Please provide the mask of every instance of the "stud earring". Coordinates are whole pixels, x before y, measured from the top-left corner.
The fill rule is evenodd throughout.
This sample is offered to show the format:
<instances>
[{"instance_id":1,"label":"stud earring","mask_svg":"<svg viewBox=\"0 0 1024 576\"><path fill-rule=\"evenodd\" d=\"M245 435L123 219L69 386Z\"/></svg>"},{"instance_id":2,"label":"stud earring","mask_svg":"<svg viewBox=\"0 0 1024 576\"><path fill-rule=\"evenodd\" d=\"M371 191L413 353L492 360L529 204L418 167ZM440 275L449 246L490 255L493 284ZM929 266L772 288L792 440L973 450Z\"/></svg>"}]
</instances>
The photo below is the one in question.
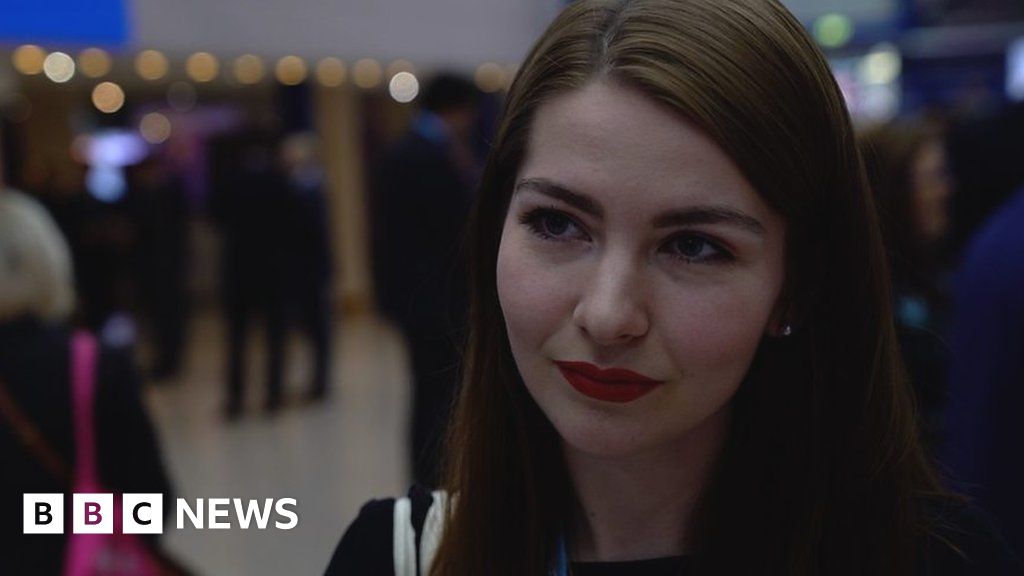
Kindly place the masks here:
<instances>
[{"instance_id":1,"label":"stud earring","mask_svg":"<svg viewBox=\"0 0 1024 576\"><path fill-rule=\"evenodd\" d=\"M783 327L782 332L782 336L787 337L791 335L792 333L792 329L791 325L787 324L786 323Z\"/></svg>"}]
</instances>

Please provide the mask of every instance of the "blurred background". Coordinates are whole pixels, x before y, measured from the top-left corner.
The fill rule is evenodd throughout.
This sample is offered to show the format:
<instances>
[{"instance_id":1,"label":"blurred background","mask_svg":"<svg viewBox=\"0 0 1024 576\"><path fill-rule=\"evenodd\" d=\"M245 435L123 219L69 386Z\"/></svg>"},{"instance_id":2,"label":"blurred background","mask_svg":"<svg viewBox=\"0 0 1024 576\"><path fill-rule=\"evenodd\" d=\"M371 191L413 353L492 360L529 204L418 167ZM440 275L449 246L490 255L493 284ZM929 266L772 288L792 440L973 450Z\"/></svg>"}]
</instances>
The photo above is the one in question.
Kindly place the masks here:
<instances>
[{"instance_id":1,"label":"blurred background","mask_svg":"<svg viewBox=\"0 0 1024 576\"><path fill-rule=\"evenodd\" d=\"M99 343L95 428L100 479L112 492L162 492L175 497L298 498L299 526L291 531L173 529L173 502L158 549L196 575L321 573L342 531L369 498L403 494L413 480L430 484L436 475L436 443L454 384L464 296L457 255L459 235L504 97L520 60L564 2L553 0L325 1L2 0L0 4L0 189L0 394L3 506L18 518L21 492L63 491L80 460L81 437L73 432L73 332L87 329ZM1024 555L1022 465L1005 462L1020 451L1024 342L1022 199L1016 191L1024 181L1024 6L1016 0L787 0L828 56L858 128L892 260L900 338L919 400L924 435L952 486L966 487L995 514L1012 546ZM32 554L61 558L63 541L37 548L38 540L17 545ZM27 560L4 573L54 574ZM8 545L21 537L15 522L1 531ZM61 289L73 296L73 306L54 305Z\"/></svg>"}]
</instances>

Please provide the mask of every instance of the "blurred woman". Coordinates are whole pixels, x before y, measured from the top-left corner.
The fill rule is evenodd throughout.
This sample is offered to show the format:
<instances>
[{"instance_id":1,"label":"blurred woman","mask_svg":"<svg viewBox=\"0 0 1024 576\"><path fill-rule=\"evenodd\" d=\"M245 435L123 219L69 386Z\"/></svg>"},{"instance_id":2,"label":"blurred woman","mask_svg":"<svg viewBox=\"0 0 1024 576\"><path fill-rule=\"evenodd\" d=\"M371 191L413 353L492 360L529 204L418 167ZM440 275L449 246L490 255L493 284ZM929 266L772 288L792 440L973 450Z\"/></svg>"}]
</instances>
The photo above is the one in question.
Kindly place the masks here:
<instances>
[{"instance_id":1,"label":"blurred woman","mask_svg":"<svg viewBox=\"0 0 1024 576\"><path fill-rule=\"evenodd\" d=\"M944 270L945 261L944 244L949 227L949 202L952 190L943 138L939 130L911 121L903 121L868 129L861 137L861 146L870 182L878 207L880 223L892 273L895 321L903 359L911 382L917 394L926 443L930 448L938 441L941 431L938 423L946 398L945 374L948 363L948 348L942 338L947 307Z\"/></svg>"},{"instance_id":2,"label":"blurred woman","mask_svg":"<svg viewBox=\"0 0 1024 576\"><path fill-rule=\"evenodd\" d=\"M22 493L72 493L77 437L73 434L70 364L72 332L67 323L75 302L72 267L68 247L52 219L39 203L18 191L0 190L0 463L0 518L0 574L60 574L64 563L68 529L61 535L22 535ZM124 350L101 347L96 365L94 420L98 471L104 486L116 492L163 493L166 511L172 510L173 492L162 461L155 431L140 399L140 379L132 359ZM156 551L155 535L147 542Z\"/></svg>"}]
</instances>

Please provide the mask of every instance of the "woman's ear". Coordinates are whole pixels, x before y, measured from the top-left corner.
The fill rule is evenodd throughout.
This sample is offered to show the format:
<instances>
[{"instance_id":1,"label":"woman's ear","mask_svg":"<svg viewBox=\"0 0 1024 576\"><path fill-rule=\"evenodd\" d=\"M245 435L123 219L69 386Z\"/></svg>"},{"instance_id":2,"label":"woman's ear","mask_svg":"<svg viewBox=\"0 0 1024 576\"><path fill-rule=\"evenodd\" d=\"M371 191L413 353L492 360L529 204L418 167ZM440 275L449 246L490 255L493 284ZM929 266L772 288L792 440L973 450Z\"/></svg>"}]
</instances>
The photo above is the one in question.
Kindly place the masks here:
<instances>
[{"instance_id":1,"label":"woman's ear","mask_svg":"<svg viewBox=\"0 0 1024 576\"><path fill-rule=\"evenodd\" d=\"M796 331L799 320L799 313L793 295L790 284L787 282L781 291L767 323L765 331L766 335L770 337L779 338L789 336Z\"/></svg>"},{"instance_id":2,"label":"woman's ear","mask_svg":"<svg viewBox=\"0 0 1024 576\"><path fill-rule=\"evenodd\" d=\"M777 338L789 336L795 329L794 324L787 306L777 306L770 317L765 331L767 336Z\"/></svg>"}]
</instances>

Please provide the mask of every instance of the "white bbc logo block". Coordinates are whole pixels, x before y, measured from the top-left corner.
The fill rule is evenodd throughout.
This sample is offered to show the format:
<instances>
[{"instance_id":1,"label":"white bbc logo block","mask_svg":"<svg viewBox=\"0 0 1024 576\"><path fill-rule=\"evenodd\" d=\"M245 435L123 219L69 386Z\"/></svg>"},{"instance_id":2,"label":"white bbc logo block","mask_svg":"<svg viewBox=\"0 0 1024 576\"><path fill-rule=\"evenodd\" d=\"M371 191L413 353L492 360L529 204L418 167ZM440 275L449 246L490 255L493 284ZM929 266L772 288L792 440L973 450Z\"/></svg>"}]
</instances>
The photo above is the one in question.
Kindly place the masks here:
<instances>
[{"instance_id":1,"label":"white bbc logo block","mask_svg":"<svg viewBox=\"0 0 1024 576\"><path fill-rule=\"evenodd\" d=\"M126 534L163 534L163 502L162 495L158 493L151 493L129 494L122 494L122 531Z\"/></svg>"},{"instance_id":2,"label":"white bbc logo block","mask_svg":"<svg viewBox=\"0 0 1024 576\"><path fill-rule=\"evenodd\" d=\"M63 503L64 495L59 493L24 493L23 498L23 534L62 534L64 529Z\"/></svg>"},{"instance_id":3,"label":"white bbc logo block","mask_svg":"<svg viewBox=\"0 0 1024 576\"><path fill-rule=\"evenodd\" d=\"M73 504L72 525L74 534L112 534L114 526L113 517L113 494L81 493L73 494Z\"/></svg>"}]
</instances>

